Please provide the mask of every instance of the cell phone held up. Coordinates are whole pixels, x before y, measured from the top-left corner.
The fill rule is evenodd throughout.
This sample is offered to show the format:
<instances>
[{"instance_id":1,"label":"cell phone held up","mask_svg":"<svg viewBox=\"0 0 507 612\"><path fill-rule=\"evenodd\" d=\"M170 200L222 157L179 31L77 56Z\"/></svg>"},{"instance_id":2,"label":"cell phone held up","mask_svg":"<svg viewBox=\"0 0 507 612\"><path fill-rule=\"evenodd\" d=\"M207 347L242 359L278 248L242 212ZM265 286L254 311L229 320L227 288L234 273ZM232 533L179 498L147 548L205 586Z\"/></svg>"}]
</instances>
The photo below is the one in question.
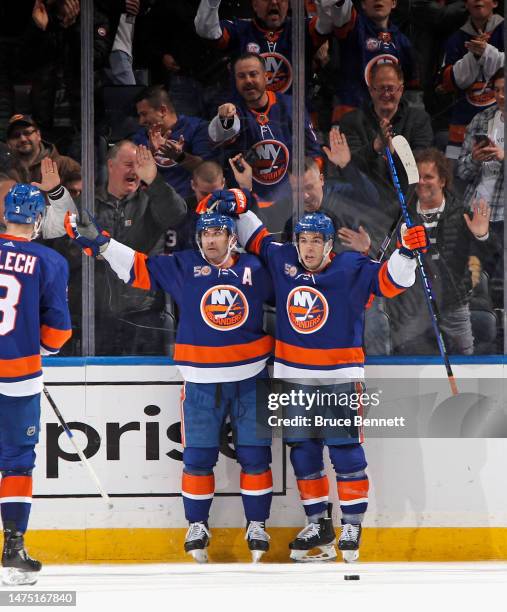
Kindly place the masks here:
<instances>
[{"instance_id":1,"label":"cell phone held up","mask_svg":"<svg viewBox=\"0 0 507 612\"><path fill-rule=\"evenodd\" d=\"M241 158L239 158L233 161L234 166L238 172L242 173L245 171L245 167L242 162Z\"/></svg>"},{"instance_id":2,"label":"cell phone held up","mask_svg":"<svg viewBox=\"0 0 507 612\"><path fill-rule=\"evenodd\" d=\"M489 136L486 134L476 134L474 137L475 144L480 147L485 147L490 145L491 143Z\"/></svg>"}]
</instances>

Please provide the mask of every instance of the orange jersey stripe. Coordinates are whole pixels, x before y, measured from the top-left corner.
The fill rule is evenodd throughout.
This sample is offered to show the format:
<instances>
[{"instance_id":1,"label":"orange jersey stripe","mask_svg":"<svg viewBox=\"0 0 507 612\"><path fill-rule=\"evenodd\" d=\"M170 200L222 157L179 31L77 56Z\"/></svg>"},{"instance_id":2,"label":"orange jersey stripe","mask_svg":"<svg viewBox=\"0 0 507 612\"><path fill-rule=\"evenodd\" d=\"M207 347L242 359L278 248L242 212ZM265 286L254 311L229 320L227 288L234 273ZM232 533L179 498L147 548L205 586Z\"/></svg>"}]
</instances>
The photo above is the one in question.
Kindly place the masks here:
<instances>
[{"instance_id":1,"label":"orange jersey stripe","mask_svg":"<svg viewBox=\"0 0 507 612\"><path fill-rule=\"evenodd\" d=\"M337 484L338 496L341 501L352 501L356 499L364 498L368 496L369 486L368 478L363 480L353 481L338 481Z\"/></svg>"},{"instance_id":2,"label":"orange jersey stripe","mask_svg":"<svg viewBox=\"0 0 507 612\"><path fill-rule=\"evenodd\" d=\"M465 136L466 126L462 125L450 124L449 127L448 137L450 142L455 143L459 143L459 144L463 143Z\"/></svg>"},{"instance_id":3,"label":"orange jersey stripe","mask_svg":"<svg viewBox=\"0 0 507 612\"><path fill-rule=\"evenodd\" d=\"M320 477L322 478L307 480L297 480L297 485L300 493L301 499L305 500L310 499L314 499L328 496L329 492L329 484L327 476Z\"/></svg>"},{"instance_id":4,"label":"orange jersey stripe","mask_svg":"<svg viewBox=\"0 0 507 612\"><path fill-rule=\"evenodd\" d=\"M321 174L324 173L325 167L325 163L323 158L321 157L315 157L314 160L318 167Z\"/></svg>"},{"instance_id":5,"label":"orange jersey stripe","mask_svg":"<svg viewBox=\"0 0 507 612\"><path fill-rule=\"evenodd\" d=\"M445 91L450 92L456 91L457 88L454 82L453 77L453 69L452 65L448 65L443 71L442 76L442 86Z\"/></svg>"},{"instance_id":6,"label":"orange jersey stripe","mask_svg":"<svg viewBox=\"0 0 507 612\"><path fill-rule=\"evenodd\" d=\"M262 228L252 242L248 246L248 251L253 253L257 255L260 253L262 241L265 237L269 235L267 228Z\"/></svg>"},{"instance_id":7,"label":"orange jersey stripe","mask_svg":"<svg viewBox=\"0 0 507 612\"><path fill-rule=\"evenodd\" d=\"M226 28L222 28L222 36L214 42L219 49L224 50L229 46L230 38L231 38L230 34Z\"/></svg>"},{"instance_id":8,"label":"orange jersey stripe","mask_svg":"<svg viewBox=\"0 0 507 612\"><path fill-rule=\"evenodd\" d=\"M41 370L41 355L33 355L14 359L0 359L0 377L5 378L13 378L33 374Z\"/></svg>"},{"instance_id":9,"label":"orange jersey stripe","mask_svg":"<svg viewBox=\"0 0 507 612\"><path fill-rule=\"evenodd\" d=\"M185 344L176 344L174 355L174 361L185 361L197 363L231 363L245 361L271 353L273 350L273 338L270 336L265 336L257 340L248 343L221 347L197 346Z\"/></svg>"},{"instance_id":10,"label":"orange jersey stripe","mask_svg":"<svg viewBox=\"0 0 507 612\"><path fill-rule=\"evenodd\" d=\"M135 253L134 266L134 281L132 284L133 287L149 290L151 286L149 275L146 263L147 255L136 251Z\"/></svg>"},{"instance_id":11,"label":"orange jersey stripe","mask_svg":"<svg viewBox=\"0 0 507 612\"><path fill-rule=\"evenodd\" d=\"M350 20L342 26L337 28L334 28L334 32L335 36L339 39L345 39L349 33L354 28L357 18L358 14L355 8L352 8Z\"/></svg>"},{"instance_id":12,"label":"orange jersey stripe","mask_svg":"<svg viewBox=\"0 0 507 612\"><path fill-rule=\"evenodd\" d=\"M240 475L240 485L241 489L256 491L257 490L262 490L272 488L273 484L272 474L271 469L265 472L260 474L247 474L242 471Z\"/></svg>"},{"instance_id":13,"label":"orange jersey stripe","mask_svg":"<svg viewBox=\"0 0 507 612\"><path fill-rule=\"evenodd\" d=\"M337 364L360 363L364 363L364 353L361 347L347 348L323 349L312 349L299 347L276 340L275 351L275 358L279 358L294 363L328 366L332 366Z\"/></svg>"},{"instance_id":14,"label":"orange jersey stripe","mask_svg":"<svg viewBox=\"0 0 507 612\"><path fill-rule=\"evenodd\" d=\"M0 497L32 497L32 487L33 481L31 476L4 476L0 483Z\"/></svg>"},{"instance_id":15,"label":"orange jersey stripe","mask_svg":"<svg viewBox=\"0 0 507 612\"><path fill-rule=\"evenodd\" d=\"M214 494L215 482L214 475L193 475L183 472L182 477L182 490L193 495L199 495Z\"/></svg>"},{"instance_id":16,"label":"orange jersey stripe","mask_svg":"<svg viewBox=\"0 0 507 612\"><path fill-rule=\"evenodd\" d=\"M275 202L273 201L264 201L258 200L257 202L257 206L260 208L268 208L274 205Z\"/></svg>"},{"instance_id":17,"label":"orange jersey stripe","mask_svg":"<svg viewBox=\"0 0 507 612\"><path fill-rule=\"evenodd\" d=\"M393 297L400 294L405 291L405 288L400 288L395 285L390 279L388 275L387 262L385 262L382 266L379 272L379 286L382 293L385 297Z\"/></svg>"},{"instance_id":18,"label":"orange jersey stripe","mask_svg":"<svg viewBox=\"0 0 507 612\"><path fill-rule=\"evenodd\" d=\"M72 330L62 330L50 327L46 325L42 325L40 330L40 334L41 342L45 345L52 348L58 349L62 347L72 334Z\"/></svg>"},{"instance_id":19,"label":"orange jersey stripe","mask_svg":"<svg viewBox=\"0 0 507 612\"><path fill-rule=\"evenodd\" d=\"M333 122L339 122L343 116L350 112L354 111L357 107L352 106L348 105L338 105L333 108L332 119Z\"/></svg>"},{"instance_id":20,"label":"orange jersey stripe","mask_svg":"<svg viewBox=\"0 0 507 612\"><path fill-rule=\"evenodd\" d=\"M180 426L181 430L181 439L183 448L185 448L185 428L184 413L185 391L185 383L183 383L180 394L180 414L181 422Z\"/></svg>"}]
</instances>

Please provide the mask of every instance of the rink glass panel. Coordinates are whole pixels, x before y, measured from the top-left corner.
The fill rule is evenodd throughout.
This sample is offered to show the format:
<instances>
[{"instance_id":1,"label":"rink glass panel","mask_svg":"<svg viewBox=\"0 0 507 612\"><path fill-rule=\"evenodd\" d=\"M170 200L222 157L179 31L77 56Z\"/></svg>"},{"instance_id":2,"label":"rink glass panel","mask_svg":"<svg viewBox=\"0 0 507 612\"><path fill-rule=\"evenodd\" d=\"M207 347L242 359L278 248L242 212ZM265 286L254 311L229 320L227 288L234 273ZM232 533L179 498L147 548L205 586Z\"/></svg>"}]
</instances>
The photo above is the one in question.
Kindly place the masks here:
<instances>
[{"instance_id":1,"label":"rink glass panel","mask_svg":"<svg viewBox=\"0 0 507 612\"><path fill-rule=\"evenodd\" d=\"M227 159L240 150L254 167L254 190L262 192L257 210L271 231L279 235L282 240L291 239L293 222L305 209L305 155L308 151L304 127L306 115L311 118L319 143L328 145L330 129L341 122L335 108L341 103L335 85L342 61L336 37L332 36L317 53L308 47L306 32L308 13L302 1L292 2L291 28L294 38L290 67L274 53L266 59L271 90L292 94L293 114L291 132L293 142L289 165L283 157L284 149L274 142L252 147L248 138L239 139L238 149L210 143L209 157L223 166L227 186L236 185ZM84 182L84 201L93 209L93 190L107 182L106 156L110 146L123 138L137 138L140 132L134 100L143 85L162 84L168 88L177 114L211 120L219 105L233 99L235 85L229 72L231 52L217 49L195 38L204 61L179 63L178 49L173 51L174 65L167 56L163 63L138 50L135 63L136 85L115 85L102 78L92 78L91 58L93 41L83 45L82 66L89 86L83 90L83 135L95 134L94 140L83 142L83 167L89 170ZM122 305L124 287L104 271L107 265L100 261L86 260L83 269L83 353L91 355L171 355L179 312L169 296L160 294L146 299L153 305L146 309L141 305L133 309ZM418 280L418 286L395 300L376 299L365 315L365 347L368 356L403 355L439 355L422 289ZM451 321L459 339L470 325L474 338L473 355L504 354L503 324L504 278L498 260L504 256L504 237L497 231L496 260L483 263L472 288L468 266L464 269L470 312L464 312L464 320ZM337 225L355 230L365 226L371 239L370 256L377 257L382 242L400 211L396 196L390 186L373 184L378 193L374 205L356 193L346 194L342 187L346 180L343 172L322 153L324 184L324 203L331 202L330 209L336 212ZM271 195L262 181L271 168L287 176L291 165L292 180ZM429 110L437 144L445 144L446 123L441 121L445 99L439 108ZM422 108L423 94L407 87L404 96L410 106ZM438 277L434 291L445 290L452 311L454 286L444 277L440 288ZM138 18L136 36L145 37L154 21ZM173 229L166 234L164 251L172 251L176 239ZM448 353L459 353L464 349L448 341ZM238 17L249 17L249 5L238 9ZM188 18L179 14L183 31L189 27ZM338 253L346 248L337 237L334 248ZM188 185L181 193L185 197L194 195ZM264 140L277 141L277 134L266 134ZM272 330L274 316L268 313L267 322ZM220 18L232 19L236 15L221 13ZM395 248L395 236L385 257ZM160 167L172 163L159 159ZM83 3L83 16L90 8ZM74 304L74 315L80 308ZM253 43L248 50L257 50ZM98 86L91 92L91 83Z\"/></svg>"}]
</instances>

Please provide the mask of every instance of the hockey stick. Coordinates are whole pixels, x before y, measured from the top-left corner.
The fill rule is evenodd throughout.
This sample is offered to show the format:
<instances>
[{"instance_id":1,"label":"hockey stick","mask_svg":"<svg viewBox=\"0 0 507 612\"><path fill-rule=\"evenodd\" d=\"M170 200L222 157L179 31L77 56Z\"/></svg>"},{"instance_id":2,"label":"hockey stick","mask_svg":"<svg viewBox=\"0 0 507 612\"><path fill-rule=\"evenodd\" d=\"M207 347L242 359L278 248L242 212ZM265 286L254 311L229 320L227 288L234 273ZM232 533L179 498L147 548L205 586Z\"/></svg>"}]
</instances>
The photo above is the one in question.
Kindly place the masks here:
<instances>
[{"instance_id":1,"label":"hockey stick","mask_svg":"<svg viewBox=\"0 0 507 612\"><path fill-rule=\"evenodd\" d=\"M108 495L103 488L93 468L81 449L77 446L72 433L50 394L46 387L44 385L43 390L44 394L52 408L60 423L72 444L81 461L87 468L92 479L95 483L103 499L108 505L109 509L113 509L113 505Z\"/></svg>"},{"instance_id":2,"label":"hockey stick","mask_svg":"<svg viewBox=\"0 0 507 612\"><path fill-rule=\"evenodd\" d=\"M438 309L431 287L428 277L424 268L422 254L416 250L416 259L419 272L422 281L425 297L440 353L443 359L452 393L453 395L457 395L458 391L455 379L450 363L444 340L440 329ZM385 142L385 151L392 180L400 203L403 218L408 228L413 226L401 187L389 144ZM408 168L407 176L409 177L409 182L414 179L413 170L413 166L417 169L414 158L407 141L401 136L396 136L393 140L393 145L403 166ZM399 148L400 154L395 144L395 140L400 143Z\"/></svg>"},{"instance_id":3,"label":"hockey stick","mask_svg":"<svg viewBox=\"0 0 507 612\"><path fill-rule=\"evenodd\" d=\"M417 166L408 141L402 135L398 135L392 138L392 144L403 166L407 176L409 185L418 183L419 179L419 174ZM403 218L403 215L401 215L393 224L384 239L376 255L376 261L381 261L384 257L387 250L397 232L400 222Z\"/></svg>"}]
</instances>

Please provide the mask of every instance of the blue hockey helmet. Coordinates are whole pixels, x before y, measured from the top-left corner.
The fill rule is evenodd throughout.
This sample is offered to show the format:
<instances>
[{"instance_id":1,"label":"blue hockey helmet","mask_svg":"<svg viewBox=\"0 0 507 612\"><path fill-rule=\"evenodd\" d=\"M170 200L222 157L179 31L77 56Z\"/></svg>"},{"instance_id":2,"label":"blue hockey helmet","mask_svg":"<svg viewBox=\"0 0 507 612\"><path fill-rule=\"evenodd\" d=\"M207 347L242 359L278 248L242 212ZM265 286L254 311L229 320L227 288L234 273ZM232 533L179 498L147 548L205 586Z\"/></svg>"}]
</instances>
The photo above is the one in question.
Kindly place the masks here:
<instances>
[{"instance_id":1,"label":"blue hockey helmet","mask_svg":"<svg viewBox=\"0 0 507 612\"><path fill-rule=\"evenodd\" d=\"M196 231L197 235L200 235L201 231L211 228L226 228L229 232L229 234L236 234L236 228L234 220L230 216L213 212L207 212L199 215L196 225Z\"/></svg>"},{"instance_id":2,"label":"blue hockey helmet","mask_svg":"<svg viewBox=\"0 0 507 612\"><path fill-rule=\"evenodd\" d=\"M36 224L39 216L43 214L46 206L45 198L38 188L30 184L16 183L9 191L5 197L4 212L5 219L10 223L25 224Z\"/></svg>"},{"instance_id":3,"label":"blue hockey helmet","mask_svg":"<svg viewBox=\"0 0 507 612\"><path fill-rule=\"evenodd\" d=\"M326 242L333 239L335 234L335 228L330 218L322 212L314 212L312 213L304 214L295 225L294 232L294 236L297 238L300 233L307 232L314 232L322 234L324 241Z\"/></svg>"}]
</instances>

